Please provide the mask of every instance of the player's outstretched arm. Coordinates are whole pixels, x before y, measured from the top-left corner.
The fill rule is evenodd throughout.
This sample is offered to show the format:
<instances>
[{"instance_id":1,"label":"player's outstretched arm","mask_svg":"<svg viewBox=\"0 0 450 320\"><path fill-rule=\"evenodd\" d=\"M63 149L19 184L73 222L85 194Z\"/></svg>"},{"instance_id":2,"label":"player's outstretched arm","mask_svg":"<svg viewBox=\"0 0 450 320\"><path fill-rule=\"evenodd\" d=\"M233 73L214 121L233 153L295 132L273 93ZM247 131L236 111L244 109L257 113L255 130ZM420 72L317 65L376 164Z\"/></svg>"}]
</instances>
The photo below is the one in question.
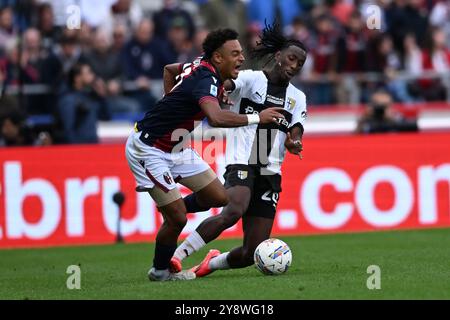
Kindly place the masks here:
<instances>
[{"instance_id":1,"label":"player's outstretched arm","mask_svg":"<svg viewBox=\"0 0 450 320\"><path fill-rule=\"evenodd\" d=\"M209 123L213 127L225 127L223 128L246 126L246 125L262 123L262 124L275 123L279 125L279 119L285 117L279 112L284 109L278 107L265 109L259 114L244 115L235 113L231 111L221 109L217 100L208 99L200 103L200 106L207 118Z\"/></svg>"},{"instance_id":2,"label":"player's outstretched arm","mask_svg":"<svg viewBox=\"0 0 450 320\"><path fill-rule=\"evenodd\" d=\"M176 76L180 74L180 70L181 64L179 63L175 63L173 64L165 65L163 73L164 93L166 94L170 92L175 85L176 83Z\"/></svg>"}]
</instances>

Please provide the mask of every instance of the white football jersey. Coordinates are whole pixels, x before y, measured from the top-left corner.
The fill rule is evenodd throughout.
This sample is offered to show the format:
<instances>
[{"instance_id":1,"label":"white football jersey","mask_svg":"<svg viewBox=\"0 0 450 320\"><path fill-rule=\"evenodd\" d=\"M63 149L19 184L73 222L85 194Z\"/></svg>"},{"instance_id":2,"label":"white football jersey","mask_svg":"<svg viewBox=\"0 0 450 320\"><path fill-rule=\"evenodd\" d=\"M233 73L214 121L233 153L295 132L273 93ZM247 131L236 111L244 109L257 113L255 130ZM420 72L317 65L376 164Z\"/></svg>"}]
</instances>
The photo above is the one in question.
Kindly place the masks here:
<instances>
[{"instance_id":1,"label":"white football jersey","mask_svg":"<svg viewBox=\"0 0 450 320\"><path fill-rule=\"evenodd\" d=\"M269 107L283 107L284 120L280 119L280 125L272 124L257 124L227 129L227 142L225 160L226 165L236 164L257 165L268 170L267 174L281 173L281 165L287 152L284 143L288 130L294 126L300 126L302 130L307 116L306 103L306 98L304 93L289 83L288 86L278 86L270 82L263 71L244 70L239 72L238 78L234 80L235 88L229 98L235 103L230 109L236 113L247 114L257 113ZM267 171L262 169L261 174Z\"/></svg>"}]
</instances>

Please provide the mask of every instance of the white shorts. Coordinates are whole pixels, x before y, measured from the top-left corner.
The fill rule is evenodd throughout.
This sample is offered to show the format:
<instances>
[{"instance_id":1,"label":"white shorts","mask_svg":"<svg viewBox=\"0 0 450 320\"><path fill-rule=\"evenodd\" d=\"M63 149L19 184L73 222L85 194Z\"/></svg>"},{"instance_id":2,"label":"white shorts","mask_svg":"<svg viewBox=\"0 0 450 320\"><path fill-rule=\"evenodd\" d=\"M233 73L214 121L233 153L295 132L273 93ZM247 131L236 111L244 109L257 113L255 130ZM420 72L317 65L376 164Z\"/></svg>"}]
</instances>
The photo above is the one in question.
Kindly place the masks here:
<instances>
[{"instance_id":1,"label":"white shorts","mask_svg":"<svg viewBox=\"0 0 450 320\"><path fill-rule=\"evenodd\" d=\"M216 177L209 166L198 154L195 150L188 148L180 152L167 153L157 148L149 146L144 143L139 139L141 132L133 132L129 137L126 144L126 156L129 166L135 177L137 184L136 191L141 192L151 191L156 186L165 193L169 194L172 190L177 189L177 181L192 189L199 189L210 183ZM204 174L201 182L193 183L194 187L187 185L183 182L187 178L204 173L209 171L212 172L207 175L207 181L205 181ZM165 199L154 199L159 206L165 205L173 200L173 191L172 196ZM178 191L176 198L181 198ZM195 192L199 190L191 190Z\"/></svg>"}]
</instances>

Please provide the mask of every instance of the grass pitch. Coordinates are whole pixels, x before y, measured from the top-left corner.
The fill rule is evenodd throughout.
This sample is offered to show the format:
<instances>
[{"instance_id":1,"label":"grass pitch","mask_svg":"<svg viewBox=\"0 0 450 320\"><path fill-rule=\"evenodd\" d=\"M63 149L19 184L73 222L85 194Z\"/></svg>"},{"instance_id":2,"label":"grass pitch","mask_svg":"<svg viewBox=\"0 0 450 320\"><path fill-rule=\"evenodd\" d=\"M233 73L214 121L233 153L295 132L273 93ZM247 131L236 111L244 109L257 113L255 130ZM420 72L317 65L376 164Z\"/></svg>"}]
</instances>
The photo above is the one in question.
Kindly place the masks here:
<instances>
[{"instance_id":1,"label":"grass pitch","mask_svg":"<svg viewBox=\"0 0 450 320\"><path fill-rule=\"evenodd\" d=\"M215 299L410 299L450 299L450 229L434 229L429 230L383 232L291 237L280 237L291 247L293 254L293 263L289 271L281 276L263 276L254 267L216 272L207 277L192 281L155 283L147 280L146 274L153 256L153 244L130 244L40 249L0 250L0 299ZM189 267L200 261L208 250L213 247L225 251L240 244L240 239L216 241L184 262L184 267ZM81 265L81 290L67 290L66 281L69 276L66 272L68 265ZM367 267L375 264L381 268L381 290L369 290L365 284L368 278Z\"/></svg>"}]
</instances>

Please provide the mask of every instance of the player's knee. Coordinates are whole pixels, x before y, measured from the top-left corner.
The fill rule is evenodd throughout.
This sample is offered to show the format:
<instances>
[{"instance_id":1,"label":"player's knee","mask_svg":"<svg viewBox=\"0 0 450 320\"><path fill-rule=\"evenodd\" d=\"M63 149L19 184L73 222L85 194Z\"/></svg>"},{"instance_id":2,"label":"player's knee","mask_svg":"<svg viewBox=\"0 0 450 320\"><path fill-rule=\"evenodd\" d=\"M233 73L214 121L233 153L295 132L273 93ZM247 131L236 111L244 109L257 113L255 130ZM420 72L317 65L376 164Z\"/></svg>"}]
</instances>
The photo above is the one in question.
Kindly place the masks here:
<instances>
[{"instance_id":1,"label":"player's knee","mask_svg":"<svg viewBox=\"0 0 450 320\"><path fill-rule=\"evenodd\" d=\"M213 207L222 207L226 206L229 202L228 196L227 196L226 192L220 192L215 198Z\"/></svg>"},{"instance_id":2,"label":"player's knee","mask_svg":"<svg viewBox=\"0 0 450 320\"><path fill-rule=\"evenodd\" d=\"M187 223L187 219L185 209L184 212L182 208L178 209L180 210L175 210L168 215L167 223L171 228L175 230L180 231L184 228Z\"/></svg>"},{"instance_id":3,"label":"player's knee","mask_svg":"<svg viewBox=\"0 0 450 320\"><path fill-rule=\"evenodd\" d=\"M228 227L234 225L243 215L247 208L247 205L242 202L231 200L231 201L227 206L226 211L225 209L222 213L224 221L224 224L228 226Z\"/></svg>"},{"instance_id":4,"label":"player's knee","mask_svg":"<svg viewBox=\"0 0 450 320\"><path fill-rule=\"evenodd\" d=\"M187 223L187 219L185 215L183 216L177 217L175 220L174 218L170 224L172 228L176 230L181 232L181 231L185 226Z\"/></svg>"}]
</instances>

